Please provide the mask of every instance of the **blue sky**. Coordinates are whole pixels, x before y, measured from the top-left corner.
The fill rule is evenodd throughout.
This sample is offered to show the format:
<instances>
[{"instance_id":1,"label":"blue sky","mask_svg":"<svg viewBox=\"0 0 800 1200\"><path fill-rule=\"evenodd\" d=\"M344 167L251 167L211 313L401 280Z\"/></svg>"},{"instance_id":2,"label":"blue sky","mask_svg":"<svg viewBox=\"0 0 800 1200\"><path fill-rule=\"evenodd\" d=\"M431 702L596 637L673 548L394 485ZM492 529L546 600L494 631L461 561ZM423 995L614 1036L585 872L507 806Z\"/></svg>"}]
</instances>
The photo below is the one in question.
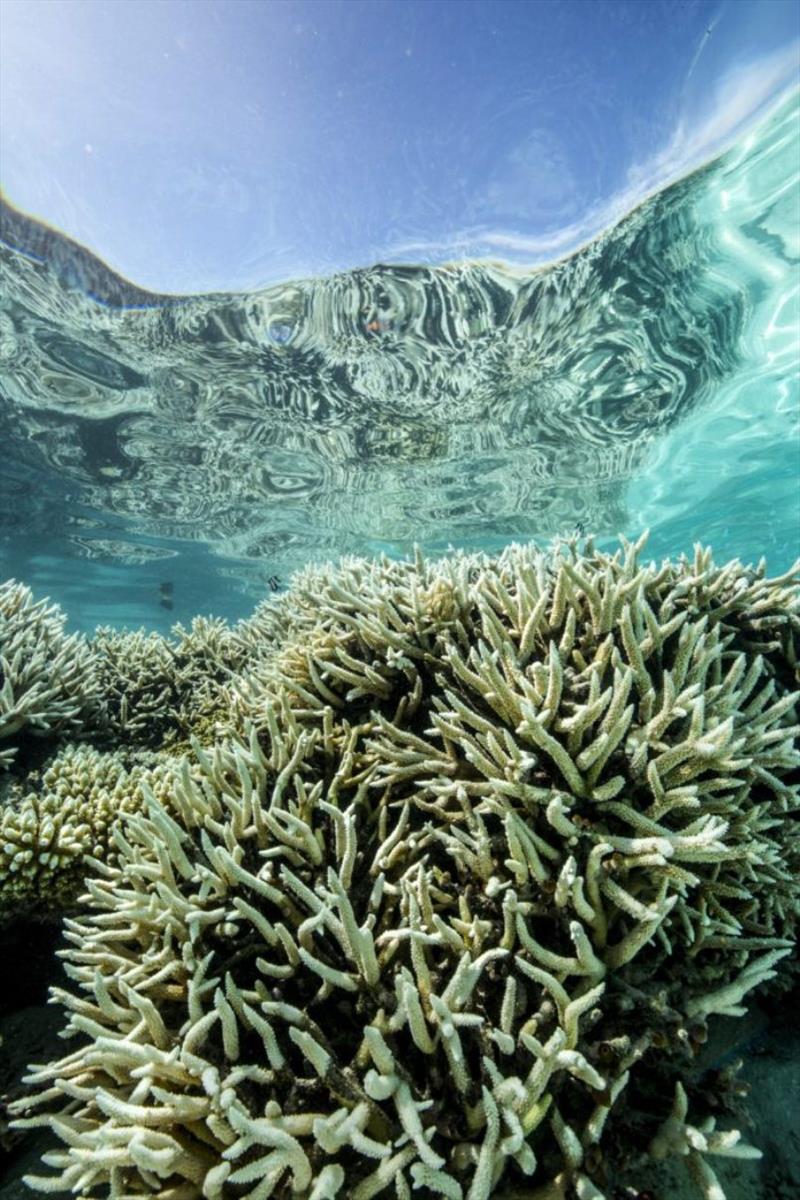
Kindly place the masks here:
<instances>
[{"instance_id":1,"label":"blue sky","mask_svg":"<svg viewBox=\"0 0 800 1200\"><path fill-rule=\"evenodd\" d=\"M432 262L478 254L527 264L557 257L593 235L646 194L721 147L782 90L798 82L799 7L789 0L226 0L0 0L0 180L11 201L78 238L122 273L146 287L175 291L241 288L388 259Z\"/></svg>"}]
</instances>

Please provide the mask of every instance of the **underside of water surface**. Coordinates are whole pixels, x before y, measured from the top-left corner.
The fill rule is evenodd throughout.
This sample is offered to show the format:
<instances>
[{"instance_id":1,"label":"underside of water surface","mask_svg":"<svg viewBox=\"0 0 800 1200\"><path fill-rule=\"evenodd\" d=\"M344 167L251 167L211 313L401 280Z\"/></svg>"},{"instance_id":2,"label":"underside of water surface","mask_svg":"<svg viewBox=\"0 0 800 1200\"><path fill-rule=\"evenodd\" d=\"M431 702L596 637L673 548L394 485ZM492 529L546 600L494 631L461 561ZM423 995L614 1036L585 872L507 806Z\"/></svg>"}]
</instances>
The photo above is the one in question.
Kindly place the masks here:
<instances>
[{"instance_id":1,"label":"underside of water surface","mask_svg":"<svg viewBox=\"0 0 800 1200\"><path fill-rule=\"evenodd\" d=\"M712 545L718 558L766 559L777 572L797 555L800 526L797 354L798 240L797 94L726 154L641 204L620 223L567 259L529 273L488 262L377 265L246 293L173 296L151 294L118 277L85 249L2 203L0 326L0 576L14 576L65 605L75 625L89 630L101 621L165 629L201 610L236 618L307 562L353 554L406 555L416 543L429 554L455 546L493 551L510 542L585 531L602 540L651 528L651 553L677 555L699 540Z\"/></svg>"}]
</instances>

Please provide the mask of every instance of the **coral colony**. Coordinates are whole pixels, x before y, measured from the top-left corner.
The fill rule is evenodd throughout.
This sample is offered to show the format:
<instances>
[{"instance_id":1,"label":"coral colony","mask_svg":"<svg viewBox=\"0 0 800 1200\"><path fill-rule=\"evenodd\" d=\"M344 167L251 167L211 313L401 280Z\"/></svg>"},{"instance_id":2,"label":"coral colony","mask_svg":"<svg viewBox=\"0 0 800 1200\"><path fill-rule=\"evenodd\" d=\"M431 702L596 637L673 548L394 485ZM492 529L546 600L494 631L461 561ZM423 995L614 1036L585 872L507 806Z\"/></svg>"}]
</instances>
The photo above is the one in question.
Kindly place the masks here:
<instances>
[{"instance_id":1,"label":"coral colony","mask_svg":"<svg viewBox=\"0 0 800 1200\"><path fill-rule=\"evenodd\" d=\"M439 562L344 561L339 567L309 567L237 627L200 619L171 638L100 630L93 640L64 636L62 616L13 582L0 589L2 805L0 809L0 903L5 920L32 909L64 919L68 989L51 989L66 1014L64 1058L28 1069L26 1094L12 1105L16 1127L49 1126L61 1144L26 1183L38 1191L82 1196L302 1200L394 1198L601 1200L653 1161L680 1155L706 1200L723 1196L712 1165L716 1156L758 1157L731 1124L730 1106L693 1083L692 1062L717 1014L741 1015L753 991L786 987L800 906L800 757L797 734L800 567L775 580L737 561L718 568L706 549L676 563L639 564L643 539L610 555L570 540L546 552L516 545L495 558L455 554Z\"/></svg>"}]
</instances>

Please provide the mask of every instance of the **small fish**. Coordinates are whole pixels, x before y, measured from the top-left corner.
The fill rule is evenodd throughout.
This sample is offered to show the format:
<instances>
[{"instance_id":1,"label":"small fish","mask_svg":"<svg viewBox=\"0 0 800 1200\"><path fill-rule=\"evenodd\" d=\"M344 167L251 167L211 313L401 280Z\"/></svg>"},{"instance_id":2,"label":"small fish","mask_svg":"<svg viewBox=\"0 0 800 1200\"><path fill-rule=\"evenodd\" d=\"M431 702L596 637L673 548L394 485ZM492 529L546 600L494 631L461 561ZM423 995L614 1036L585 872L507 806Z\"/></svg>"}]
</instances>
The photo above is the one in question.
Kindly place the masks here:
<instances>
[{"instance_id":1,"label":"small fish","mask_svg":"<svg viewBox=\"0 0 800 1200\"><path fill-rule=\"evenodd\" d=\"M171 581L164 581L160 584L159 591L161 597L165 598L173 596L174 592L174 583Z\"/></svg>"},{"instance_id":2,"label":"small fish","mask_svg":"<svg viewBox=\"0 0 800 1200\"><path fill-rule=\"evenodd\" d=\"M268 579L268 583L269 587L272 592L277 592L281 587L281 580L277 575L273 575Z\"/></svg>"},{"instance_id":3,"label":"small fish","mask_svg":"<svg viewBox=\"0 0 800 1200\"><path fill-rule=\"evenodd\" d=\"M172 600L165 597L162 597L159 602L161 607L169 611L172 611L174 606Z\"/></svg>"},{"instance_id":4,"label":"small fish","mask_svg":"<svg viewBox=\"0 0 800 1200\"><path fill-rule=\"evenodd\" d=\"M374 317L364 321L363 327L365 332L372 334L376 334L388 332L393 329L393 323L391 319L387 318Z\"/></svg>"}]
</instances>

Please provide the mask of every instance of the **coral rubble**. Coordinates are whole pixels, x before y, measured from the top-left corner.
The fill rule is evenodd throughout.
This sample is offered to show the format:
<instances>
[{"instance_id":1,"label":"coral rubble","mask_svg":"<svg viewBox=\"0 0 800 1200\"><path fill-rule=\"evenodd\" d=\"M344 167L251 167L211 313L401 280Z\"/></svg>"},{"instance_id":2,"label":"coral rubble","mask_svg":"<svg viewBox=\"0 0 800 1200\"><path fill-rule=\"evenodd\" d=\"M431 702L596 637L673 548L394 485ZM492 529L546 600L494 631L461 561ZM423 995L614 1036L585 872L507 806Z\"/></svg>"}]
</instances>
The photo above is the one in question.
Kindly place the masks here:
<instances>
[{"instance_id":1,"label":"coral rubble","mask_svg":"<svg viewBox=\"0 0 800 1200\"><path fill-rule=\"evenodd\" d=\"M684 1155L703 1196L719 1196L712 1156L757 1154L735 1131L717 1129L690 1068L715 1016L740 1014L752 989L779 982L795 945L800 897L799 768L796 718L800 601L797 570L775 581L736 562L717 568L706 550L676 564L639 565L641 542L610 555L568 542L549 553L513 546L495 559L457 554L438 563L347 560L338 568L308 568L284 595L233 631L213 633L224 652L195 656L192 679L203 682L202 734L184 748L150 739L155 765L134 767L137 800L114 817L105 798L121 785L106 752L62 748L55 779L96 778L97 810L83 806L84 823L102 822L102 838L87 832L87 875L79 909L65 920L69 989L52 989L66 1011L70 1053L30 1071L30 1095L15 1104L18 1127L50 1125L64 1145L44 1159L54 1173L28 1178L32 1188L86 1196L288 1200L528 1197L599 1200L640 1163ZM76 804L72 783L50 791L49 821L59 795ZM144 729L133 706L116 728ZM31 838L46 821L29 801Z\"/></svg>"}]
</instances>

